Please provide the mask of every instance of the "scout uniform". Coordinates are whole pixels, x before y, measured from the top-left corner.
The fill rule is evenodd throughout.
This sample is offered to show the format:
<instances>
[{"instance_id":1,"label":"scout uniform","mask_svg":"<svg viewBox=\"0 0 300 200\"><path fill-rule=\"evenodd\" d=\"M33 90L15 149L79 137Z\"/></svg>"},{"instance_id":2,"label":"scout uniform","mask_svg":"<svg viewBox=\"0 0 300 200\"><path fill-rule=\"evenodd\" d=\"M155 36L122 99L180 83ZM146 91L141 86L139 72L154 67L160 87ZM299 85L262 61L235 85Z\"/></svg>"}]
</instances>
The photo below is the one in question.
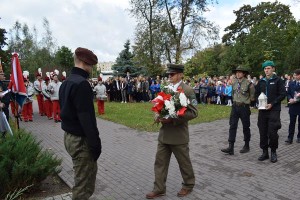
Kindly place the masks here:
<instances>
[{"instance_id":1,"label":"scout uniform","mask_svg":"<svg viewBox=\"0 0 300 200\"><path fill-rule=\"evenodd\" d=\"M228 143L229 141L229 147L221 150L223 152L232 155L234 154L234 147L239 119L241 119L243 127L243 131L245 144L240 153L245 153L250 150L249 143L251 135L250 130L250 117L251 113L250 108L250 102L255 99L255 90L254 85L245 77L249 73L246 68L239 66L232 72L235 73L238 71L243 72L244 76L241 80L236 79L233 83L232 90L233 103L230 116L229 125L230 125Z\"/></svg>"}]
</instances>

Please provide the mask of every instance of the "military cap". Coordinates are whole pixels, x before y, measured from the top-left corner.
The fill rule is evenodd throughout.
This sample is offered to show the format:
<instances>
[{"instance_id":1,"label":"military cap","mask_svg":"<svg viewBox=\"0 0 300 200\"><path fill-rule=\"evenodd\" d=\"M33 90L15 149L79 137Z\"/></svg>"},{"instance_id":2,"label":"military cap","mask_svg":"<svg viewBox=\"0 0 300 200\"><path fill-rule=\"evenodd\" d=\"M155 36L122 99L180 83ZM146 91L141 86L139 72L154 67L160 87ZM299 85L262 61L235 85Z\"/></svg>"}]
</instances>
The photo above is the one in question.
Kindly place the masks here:
<instances>
[{"instance_id":1,"label":"military cap","mask_svg":"<svg viewBox=\"0 0 300 200\"><path fill-rule=\"evenodd\" d=\"M167 72L167 74L176 73L183 73L184 69L184 65L180 64L167 64L167 69L168 67Z\"/></svg>"},{"instance_id":2,"label":"military cap","mask_svg":"<svg viewBox=\"0 0 300 200\"><path fill-rule=\"evenodd\" d=\"M84 62L89 65L94 65L98 63L98 59L96 55L91 51L85 48L79 47L75 50L75 54L78 59Z\"/></svg>"},{"instance_id":3,"label":"military cap","mask_svg":"<svg viewBox=\"0 0 300 200\"><path fill-rule=\"evenodd\" d=\"M266 61L262 64L262 68L264 69L265 67L270 66L275 67L275 65L273 61L268 60Z\"/></svg>"},{"instance_id":4,"label":"military cap","mask_svg":"<svg viewBox=\"0 0 300 200\"><path fill-rule=\"evenodd\" d=\"M236 69L232 70L232 73L236 73L237 71L241 71L247 74L249 74L249 70L245 67L241 66L238 66Z\"/></svg>"}]
</instances>

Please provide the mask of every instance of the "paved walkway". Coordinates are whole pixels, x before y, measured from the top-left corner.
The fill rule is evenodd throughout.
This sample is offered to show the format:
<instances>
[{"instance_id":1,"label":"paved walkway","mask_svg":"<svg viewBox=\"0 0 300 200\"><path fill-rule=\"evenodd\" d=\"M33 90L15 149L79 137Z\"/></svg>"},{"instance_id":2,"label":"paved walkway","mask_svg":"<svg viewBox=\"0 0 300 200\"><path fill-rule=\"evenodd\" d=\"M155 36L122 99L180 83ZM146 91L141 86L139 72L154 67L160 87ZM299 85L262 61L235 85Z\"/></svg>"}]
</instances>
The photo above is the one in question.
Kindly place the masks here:
<instances>
[{"instance_id":1,"label":"paved walkway","mask_svg":"<svg viewBox=\"0 0 300 200\"><path fill-rule=\"evenodd\" d=\"M267 200L300 200L300 144L295 142L291 145L286 145L284 141L286 139L289 121L287 108L283 107L281 114L282 128L279 132L278 162L274 164L268 160L263 162L256 160L261 153L259 146L259 135L257 127L257 114L251 115L252 129L251 151L245 155L238 152L243 147L242 127L240 122L234 156L224 155L219 149L227 146L228 130L228 119L220 120L210 123L204 123L190 126L190 144L191 156L196 178L196 185L193 192L184 199L195 200L221 200L225 199L236 200L260 199ZM140 132L118 124L97 118L98 127L103 147L103 151L98 162L98 172L95 192L91 199L96 200L138 200L145 199L145 194L152 190L154 178L153 167L157 142L157 133ZM59 157L63 159L60 176L69 186L73 186L73 177L72 162L63 145L63 132L59 124L34 114L34 122L21 122L20 127L29 130L40 140L45 148L50 149ZM183 199L175 196L181 187L182 180L176 160L172 157L168 175L166 196L156 199L167 200ZM71 193L47 198L48 200L57 199L71 199ZM34 111L38 110L34 102Z\"/></svg>"}]
</instances>

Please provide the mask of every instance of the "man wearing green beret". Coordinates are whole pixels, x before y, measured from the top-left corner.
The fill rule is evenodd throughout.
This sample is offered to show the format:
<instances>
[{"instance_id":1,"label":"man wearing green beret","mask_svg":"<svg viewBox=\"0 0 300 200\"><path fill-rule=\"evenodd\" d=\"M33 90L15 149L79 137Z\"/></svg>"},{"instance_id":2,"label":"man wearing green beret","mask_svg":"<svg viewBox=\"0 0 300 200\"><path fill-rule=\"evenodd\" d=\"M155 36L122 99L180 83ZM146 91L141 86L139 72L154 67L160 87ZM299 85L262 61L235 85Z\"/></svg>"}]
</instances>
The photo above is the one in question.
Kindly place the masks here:
<instances>
[{"instance_id":1,"label":"man wearing green beret","mask_svg":"<svg viewBox=\"0 0 300 200\"><path fill-rule=\"evenodd\" d=\"M245 67L239 66L235 70L231 71L236 74L236 79L233 84L232 96L233 98L233 103L230 116L229 125L230 125L228 143L229 141L229 147L221 150L221 151L230 155L234 155L234 147L239 119L241 119L243 127L244 140L245 144L239 153L245 153L249 152L250 148L249 144L251 135L250 130L250 117L251 113L250 108L250 102L255 99L255 90L254 86L246 77L249 72Z\"/></svg>"},{"instance_id":2,"label":"man wearing green beret","mask_svg":"<svg viewBox=\"0 0 300 200\"><path fill-rule=\"evenodd\" d=\"M263 161L269 158L268 148L272 149L271 150L271 162L277 162L277 156L276 151L278 147L278 131L281 127L280 113L281 109L281 101L285 98L286 94L285 86L283 80L275 74L275 65L273 61L267 60L262 65L265 75L262 79L259 80L256 89L256 95L257 101L259 95L263 92L267 97L267 104L265 109L259 110L258 116L258 120L257 124L259 129L260 137L260 147L263 151L262 155L258 159L259 161Z\"/></svg>"}]
</instances>

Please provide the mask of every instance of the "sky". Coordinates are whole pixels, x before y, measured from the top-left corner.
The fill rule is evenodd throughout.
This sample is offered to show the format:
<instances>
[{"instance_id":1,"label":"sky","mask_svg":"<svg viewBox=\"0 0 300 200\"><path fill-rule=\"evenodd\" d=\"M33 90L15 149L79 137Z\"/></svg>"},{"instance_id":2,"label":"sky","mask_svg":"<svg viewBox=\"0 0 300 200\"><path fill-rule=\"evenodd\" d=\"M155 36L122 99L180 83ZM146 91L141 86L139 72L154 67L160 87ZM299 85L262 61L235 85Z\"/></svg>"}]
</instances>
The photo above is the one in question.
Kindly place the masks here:
<instances>
[{"instance_id":1,"label":"sky","mask_svg":"<svg viewBox=\"0 0 300 200\"><path fill-rule=\"evenodd\" d=\"M57 46L65 46L69 48L74 52L77 47L85 47L95 52L100 62L115 61L120 52L124 49L124 44L128 38L133 45L136 20L129 13L129 0L53 0L49 1L33 0L0 0L0 5L1 9L0 16L0 27L5 29L8 33L17 20L22 24L27 24L31 30L35 26L38 31L39 37L44 33L43 24L44 17L49 21L50 29ZM220 39L224 33L223 29L235 21L235 16L232 10L237 10L245 4L249 4L255 6L262 1L254 0L218 0L218 3L208 7L210 11L204 14L207 19L213 22L220 27ZM300 20L300 5L300 1L294 0L278 0L282 3L290 6L291 11L296 19ZM269 2L275 2L272 0Z\"/></svg>"}]
</instances>

